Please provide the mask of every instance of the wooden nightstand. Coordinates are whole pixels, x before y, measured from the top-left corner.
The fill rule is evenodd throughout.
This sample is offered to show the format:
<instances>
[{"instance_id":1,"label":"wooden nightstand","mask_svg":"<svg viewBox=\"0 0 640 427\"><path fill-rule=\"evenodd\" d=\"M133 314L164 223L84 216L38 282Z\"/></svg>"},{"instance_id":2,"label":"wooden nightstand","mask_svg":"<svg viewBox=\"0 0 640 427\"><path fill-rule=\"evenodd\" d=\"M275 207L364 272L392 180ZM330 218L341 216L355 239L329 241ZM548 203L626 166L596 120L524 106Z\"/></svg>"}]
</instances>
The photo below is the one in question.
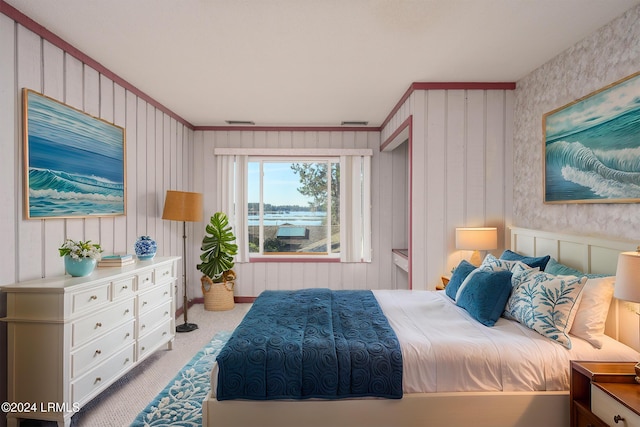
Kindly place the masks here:
<instances>
[{"instance_id":1,"label":"wooden nightstand","mask_svg":"<svg viewBox=\"0 0 640 427\"><path fill-rule=\"evenodd\" d=\"M450 281L450 277L446 276L441 276L442 285L438 285L436 286L436 290L444 290L449 282Z\"/></svg>"},{"instance_id":2,"label":"wooden nightstand","mask_svg":"<svg viewBox=\"0 0 640 427\"><path fill-rule=\"evenodd\" d=\"M570 376L570 407L571 427L605 427L609 425L640 426L640 384L635 382L634 362L590 362L572 361Z\"/></svg>"}]
</instances>

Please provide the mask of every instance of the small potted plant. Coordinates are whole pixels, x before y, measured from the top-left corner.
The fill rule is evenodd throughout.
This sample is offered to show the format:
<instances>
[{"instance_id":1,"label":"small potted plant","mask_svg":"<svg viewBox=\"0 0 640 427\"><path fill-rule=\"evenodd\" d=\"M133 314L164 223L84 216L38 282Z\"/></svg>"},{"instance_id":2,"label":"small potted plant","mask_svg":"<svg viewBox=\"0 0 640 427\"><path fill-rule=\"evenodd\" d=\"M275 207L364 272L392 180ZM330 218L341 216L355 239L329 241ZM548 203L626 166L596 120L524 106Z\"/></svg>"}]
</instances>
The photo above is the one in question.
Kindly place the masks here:
<instances>
[{"instance_id":1,"label":"small potted plant","mask_svg":"<svg viewBox=\"0 0 640 427\"><path fill-rule=\"evenodd\" d=\"M70 239L66 239L59 249L59 253L64 259L66 272L75 277L84 277L90 275L95 268L97 263L101 258L102 249L100 245L89 241L75 241Z\"/></svg>"},{"instance_id":2,"label":"small potted plant","mask_svg":"<svg viewBox=\"0 0 640 427\"><path fill-rule=\"evenodd\" d=\"M217 311L233 309L234 305L233 293L235 282L235 273L232 269L234 265L234 257L237 253L238 246L234 243L236 238L228 221L227 215L221 212L216 212L211 218L209 223L206 227L206 233L201 246L202 253L200 257L201 263L196 266L203 274L201 280L205 303L205 309Z\"/></svg>"}]
</instances>

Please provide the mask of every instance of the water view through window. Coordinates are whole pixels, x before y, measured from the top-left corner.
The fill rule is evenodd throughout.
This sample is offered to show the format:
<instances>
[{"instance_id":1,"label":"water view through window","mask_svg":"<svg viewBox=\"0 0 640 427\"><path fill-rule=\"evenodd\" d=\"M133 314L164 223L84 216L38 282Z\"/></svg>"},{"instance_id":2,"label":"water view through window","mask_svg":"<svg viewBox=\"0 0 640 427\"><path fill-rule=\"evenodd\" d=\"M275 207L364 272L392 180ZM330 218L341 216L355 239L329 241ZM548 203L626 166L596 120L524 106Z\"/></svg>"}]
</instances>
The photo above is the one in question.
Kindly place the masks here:
<instances>
[{"instance_id":1,"label":"water view through window","mask_svg":"<svg viewBox=\"0 0 640 427\"><path fill-rule=\"evenodd\" d=\"M250 254L269 255L307 255L326 256L340 253L339 224L339 166L338 159L324 159L320 161L301 161L262 159L250 159L248 166L248 210L249 250Z\"/></svg>"}]
</instances>

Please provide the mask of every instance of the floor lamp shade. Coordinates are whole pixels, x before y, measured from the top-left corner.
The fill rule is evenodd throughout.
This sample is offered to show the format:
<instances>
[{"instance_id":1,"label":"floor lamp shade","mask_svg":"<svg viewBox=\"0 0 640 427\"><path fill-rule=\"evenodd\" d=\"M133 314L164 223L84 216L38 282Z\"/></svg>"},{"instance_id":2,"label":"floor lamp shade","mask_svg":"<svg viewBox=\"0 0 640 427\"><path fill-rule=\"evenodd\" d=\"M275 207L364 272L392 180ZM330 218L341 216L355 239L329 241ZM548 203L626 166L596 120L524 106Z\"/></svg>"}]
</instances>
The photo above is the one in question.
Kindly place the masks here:
<instances>
[{"instance_id":1,"label":"floor lamp shade","mask_svg":"<svg viewBox=\"0 0 640 427\"><path fill-rule=\"evenodd\" d=\"M177 191L167 190L162 218L169 220L193 222L203 221L203 197L201 193Z\"/></svg>"},{"instance_id":2,"label":"floor lamp shade","mask_svg":"<svg viewBox=\"0 0 640 427\"><path fill-rule=\"evenodd\" d=\"M167 190L162 218L168 220L183 221L183 305L184 323L175 327L177 332L189 332L199 328L196 324L188 322L188 315L187 278L186 273L187 269L186 254L187 256L186 246L186 222L197 222L202 220L203 216L203 197L201 193L177 191Z\"/></svg>"}]
</instances>

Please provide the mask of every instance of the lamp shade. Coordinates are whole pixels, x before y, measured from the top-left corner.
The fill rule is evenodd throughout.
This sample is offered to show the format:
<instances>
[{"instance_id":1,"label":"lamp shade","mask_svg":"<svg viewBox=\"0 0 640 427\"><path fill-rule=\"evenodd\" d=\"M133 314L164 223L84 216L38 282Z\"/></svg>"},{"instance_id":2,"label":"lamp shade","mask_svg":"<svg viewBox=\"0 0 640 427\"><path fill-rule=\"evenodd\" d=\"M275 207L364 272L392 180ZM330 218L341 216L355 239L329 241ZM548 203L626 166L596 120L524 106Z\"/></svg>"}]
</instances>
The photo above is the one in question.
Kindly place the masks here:
<instances>
[{"instance_id":1,"label":"lamp shade","mask_svg":"<svg viewBox=\"0 0 640 427\"><path fill-rule=\"evenodd\" d=\"M169 220L195 222L201 221L203 218L203 197L201 193L177 191L167 190L162 218Z\"/></svg>"},{"instance_id":2,"label":"lamp shade","mask_svg":"<svg viewBox=\"0 0 640 427\"><path fill-rule=\"evenodd\" d=\"M614 292L614 296L619 299L632 302L640 302L640 252L624 252L619 254L617 266Z\"/></svg>"},{"instance_id":3,"label":"lamp shade","mask_svg":"<svg viewBox=\"0 0 640 427\"><path fill-rule=\"evenodd\" d=\"M497 241L497 227L480 227L478 228L456 228L456 248L460 250L490 250L498 248Z\"/></svg>"}]
</instances>

